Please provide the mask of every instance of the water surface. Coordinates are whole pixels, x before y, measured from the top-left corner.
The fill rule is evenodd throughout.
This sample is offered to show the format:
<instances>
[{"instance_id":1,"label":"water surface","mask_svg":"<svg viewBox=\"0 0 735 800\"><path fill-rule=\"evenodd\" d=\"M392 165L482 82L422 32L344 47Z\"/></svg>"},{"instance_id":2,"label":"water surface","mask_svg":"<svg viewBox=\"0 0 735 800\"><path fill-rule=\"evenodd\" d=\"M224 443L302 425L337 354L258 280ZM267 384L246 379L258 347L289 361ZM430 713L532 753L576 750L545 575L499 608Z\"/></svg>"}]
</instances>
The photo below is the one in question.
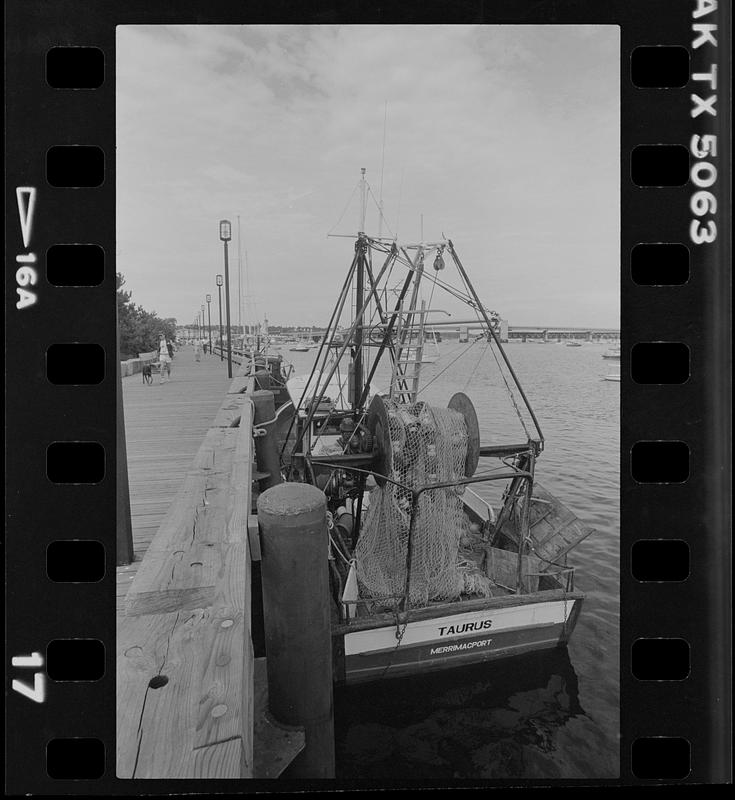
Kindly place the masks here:
<instances>
[{"instance_id":1,"label":"water surface","mask_svg":"<svg viewBox=\"0 0 735 800\"><path fill-rule=\"evenodd\" d=\"M335 695L335 730L338 777L348 779L420 779L617 778L619 758L619 429L620 383L601 380L618 367L601 357L609 345L589 343L574 349L558 343L538 344L506 344L506 352L532 404L547 443L537 463L536 478L596 531L572 552L569 561L577 567L575 586L587 596L569 648L437 673L337 689ZM458 342L442 341L440 362L423 367L424 400L445 406L455 390L469 393L479 416L483 443L525 441L525 434L492 359L479 358L484 344L475 346L457 361ZM301 372L313 359L313 354L283 353Z\"/></svg>"}]
</instances>

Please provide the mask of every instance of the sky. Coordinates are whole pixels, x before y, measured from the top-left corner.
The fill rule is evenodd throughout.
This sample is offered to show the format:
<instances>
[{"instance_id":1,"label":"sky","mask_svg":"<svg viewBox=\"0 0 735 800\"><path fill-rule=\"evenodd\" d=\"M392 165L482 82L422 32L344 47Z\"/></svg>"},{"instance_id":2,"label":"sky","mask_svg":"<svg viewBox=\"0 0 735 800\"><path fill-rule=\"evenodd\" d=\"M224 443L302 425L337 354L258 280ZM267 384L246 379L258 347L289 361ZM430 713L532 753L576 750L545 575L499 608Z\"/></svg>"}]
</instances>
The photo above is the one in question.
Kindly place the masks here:
<instances>
[{"instance_id":1,"label":"sky","mask_svg":"<svg viewBox=\"0 0 735 800\"><path fill-rule=\"evenodd\" d=\"M233 221L229 254L232 321L320 327L327 321L353 254L352 241L327 234L354 234L359 228L359 193L355 192L363 166L374 198L382 199L385 221L380 224L371 199L366 230L414 242L425 239L451 238L485 305L515 325L619 327L620 290L619 213L619 30L617 26L355 26L206 26L118 26L117 36L117 265L136 304L183 324L192 323L208 293L213 296L212 321L217 313L216 274L224 272L223 246L217 233L220 218Z\"/></svg>"}]
</instances>

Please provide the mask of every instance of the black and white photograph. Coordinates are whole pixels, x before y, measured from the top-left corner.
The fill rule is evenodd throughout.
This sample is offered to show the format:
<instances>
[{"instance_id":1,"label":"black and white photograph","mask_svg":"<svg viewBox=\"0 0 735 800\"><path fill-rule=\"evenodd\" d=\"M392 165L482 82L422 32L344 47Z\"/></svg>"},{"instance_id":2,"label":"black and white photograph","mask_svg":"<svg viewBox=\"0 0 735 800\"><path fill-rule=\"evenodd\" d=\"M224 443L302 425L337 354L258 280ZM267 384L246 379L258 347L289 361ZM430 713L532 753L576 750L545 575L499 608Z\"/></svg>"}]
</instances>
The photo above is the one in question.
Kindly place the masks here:
<instances>
[{"instance_id":1,"label":"black and white photograph","mask_svg":"<svg viewBox=\"0 0 735 800\"><path fill-rule=\"evenodd\" d=\"M620 173L620 28L615 25L145 25L116 28L116 248L119 397L118 475L125 474L125 513L118 520L115 774L119 778L326 779L376 787L419 782L617 779L620 767Z\"/></svg>"}]
</instances>

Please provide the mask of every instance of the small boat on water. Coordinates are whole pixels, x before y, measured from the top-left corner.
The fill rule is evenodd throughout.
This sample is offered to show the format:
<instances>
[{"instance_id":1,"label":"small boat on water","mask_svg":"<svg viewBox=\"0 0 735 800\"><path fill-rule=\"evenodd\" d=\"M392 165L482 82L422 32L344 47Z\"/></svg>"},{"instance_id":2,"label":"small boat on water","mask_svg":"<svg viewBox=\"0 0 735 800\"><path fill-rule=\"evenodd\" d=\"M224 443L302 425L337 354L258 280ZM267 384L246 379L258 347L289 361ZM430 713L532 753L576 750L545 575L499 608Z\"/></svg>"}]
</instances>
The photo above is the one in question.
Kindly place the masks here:
<instances>
[{"instance_id":1,"label":"small boat on water","mask_svg":"<svg viewBox=\"0 0 735 800\"><path fill-rule=\"evenodd\" d=\"M348 273L310 373L285 382L293 408L288 428L279 433L282 473L286 480L312 483L325 493L328 508L330 581L332 596L333 671L335 681L358 682L442 669L565 645L573 631L585 596L574 587L575 568L567 562L569 552L593 531L536 480L536 464L546 446L540 424L499 340L499 316L482 305L451 239L405 244L365 233L366 180L361 179L362 219ZM447 292L473 309L480 333L466 347L496 365L509 393L509 407L517 414L519 434L483 443L476 411L468 393L457 391L441 405L421 398L424 328L432 310L419 300L422 284L432 285L432 297ZM503 486L494 505L482 489ZM347 327L340 320L351 308L355 310ZM448 262L454 274L452 287L444 271ZM382 389L375 384L378 375L387 383Z\"/></svg>"},{"instance_id":2,"label":"small boat on water","mask_svg":"<svg viewBox=\"0 0 735 800\"><path fill-rule=\"evenodd\" d=\"M621 357L620 346L612 347L602 354L602 359L615 360L620 360Z\"/></svg>"},{"instance_id":3,"label":"small boat on water","mask_svg":"<svg viewBox=\"0 0 735 800\"><path fill-rule=\"evenodd\" d=\"M567 348L568 347L582 347L581 343L573 341L571 341L566 343Z\"/></svg>"},{"instance_id":4,"label":"small boat on water","mask_svg":"<svg viewBox=\"0 0 735 800\"><path fill-rule=\"evenodd\" d=\"M307 352L318 347L319 345L313 338L313 328L308 335L302 337L298 340L290 343L289 350L293 352Z\"/></svg>"},{"instance_id":5,"label":"small boat on water","mask_svg":"<svg viewBox=\"0 0 735 800\"><path fill-rule=\"evenodd\" d=\"M294 352L308 352L311 348L310 343L302 339L303 340L297 340L286 342L285 346L287 346L289 351Z\"/></svg>"}]
</instances>

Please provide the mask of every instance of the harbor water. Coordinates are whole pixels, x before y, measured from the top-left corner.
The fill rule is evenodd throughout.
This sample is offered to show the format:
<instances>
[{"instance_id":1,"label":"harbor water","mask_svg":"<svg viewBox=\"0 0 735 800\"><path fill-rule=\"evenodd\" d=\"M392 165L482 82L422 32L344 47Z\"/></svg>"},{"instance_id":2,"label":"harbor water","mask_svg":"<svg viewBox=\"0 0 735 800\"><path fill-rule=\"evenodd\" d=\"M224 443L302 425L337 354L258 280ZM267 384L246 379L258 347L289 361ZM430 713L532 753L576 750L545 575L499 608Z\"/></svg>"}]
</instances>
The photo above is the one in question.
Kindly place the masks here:
<instances>
[{"instance_id":1,"label":"harbor water","mask_svg":"<svg viewBox=\"0 0 735 800\"><path fill-rule=\"evenodd\" d=\"M505 348L543 430L546 444L537 464L536 478L595 531L570 554L570 563L576 567L575 587L586 594L583 609L568 648L419 676L337 688L335 695L335 732L338 779L368 779L373 782L407 779L573 779L617 777L619 760L619 433L620 383L602 379L617 369L617 363L601 358L609 344L585 342L582 347L567 347L562 343L511 342ZM455 391L467 391L477 410L483 443L520 442L526 439L492 357L482 353L485 343L474 344L459 360L456 354L467 348L453 339L438 344L439 361L424 366L422 399L444 407ZM314 359L312 354L283 352L299 374Z\"/></svg>"}]
</instances>

